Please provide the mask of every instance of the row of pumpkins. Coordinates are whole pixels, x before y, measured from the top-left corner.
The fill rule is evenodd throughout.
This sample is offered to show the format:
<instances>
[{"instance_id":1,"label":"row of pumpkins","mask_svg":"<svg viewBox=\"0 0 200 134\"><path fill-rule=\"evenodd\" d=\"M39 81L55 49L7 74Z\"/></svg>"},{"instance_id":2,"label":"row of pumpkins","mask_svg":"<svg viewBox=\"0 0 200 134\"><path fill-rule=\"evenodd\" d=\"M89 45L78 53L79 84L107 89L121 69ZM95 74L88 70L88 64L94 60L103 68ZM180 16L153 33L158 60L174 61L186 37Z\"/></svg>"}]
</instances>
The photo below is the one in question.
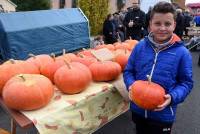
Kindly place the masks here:
<instances>
[{"instance_id":1,"label":"row of pumpkins","mask_svg":"<svg viewBox=\"0 0 200 134\"><path fill-rule=\"evenodd\" d=\"M97 82L104 81L108 81L116 79L124 68L128 60L131 51L138 42L130 39L122 43L118 42L113 44L104 45L100 45L93 49L108 48L110 50L115 54L115 58L111 61L99 61L92 55L91 51L92 49L89 49L81 51L76 54L72 53L67 53L66 55L64 51L62 56L54 57L56 56L52 54L51 56L45 54L34 56L23 61L21 60L10 60L3 63L0 67L0 95L2 95L4 101L7 106L13 109L20 110L34 110L43 107L48 104L52 97L54 93L54 88L53 84L55 84L59 90L67 94L74 94L79 93L85 89L89 85L92 80Z\"/></svg>"}]
</instances>

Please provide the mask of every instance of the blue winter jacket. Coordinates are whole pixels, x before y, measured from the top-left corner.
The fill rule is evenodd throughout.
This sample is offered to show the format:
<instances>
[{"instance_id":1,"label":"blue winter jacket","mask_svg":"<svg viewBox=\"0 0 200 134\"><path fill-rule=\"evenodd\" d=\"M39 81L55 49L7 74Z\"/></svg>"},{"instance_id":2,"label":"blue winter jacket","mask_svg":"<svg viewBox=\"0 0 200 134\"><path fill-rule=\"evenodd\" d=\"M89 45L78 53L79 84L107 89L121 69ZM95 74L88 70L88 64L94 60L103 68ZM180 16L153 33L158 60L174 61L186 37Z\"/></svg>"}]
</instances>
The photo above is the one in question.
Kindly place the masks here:
<instances>
[{"instance_id":1,"label":"blue winter jacket","mask_svg":"<svg viewBox=\"0 0 200 134\"><path fill-rule=\"evenodd\" d=\"M175 119L176 108L179 103L183 102L186 97L190 92L193 87L192 72L192 58L189 51L185 48L183 42L179 41L180 42L174 42L173 45L169 45L166 49L156 52L154 48L148 38L145 38L138 43L135 48L132 52L129 58L128 63L124 71L123 75L125 84L127 89L137 80L147 80L146 76L152 74L152 81L162 86L165 90L166 94L170 94L172 99L171 104L162 111L148 111L144 109L139 108L134 102L131 102L130 109L136 113L146 118L164 122L173 122Z\"/></svg>"}]
</instances>

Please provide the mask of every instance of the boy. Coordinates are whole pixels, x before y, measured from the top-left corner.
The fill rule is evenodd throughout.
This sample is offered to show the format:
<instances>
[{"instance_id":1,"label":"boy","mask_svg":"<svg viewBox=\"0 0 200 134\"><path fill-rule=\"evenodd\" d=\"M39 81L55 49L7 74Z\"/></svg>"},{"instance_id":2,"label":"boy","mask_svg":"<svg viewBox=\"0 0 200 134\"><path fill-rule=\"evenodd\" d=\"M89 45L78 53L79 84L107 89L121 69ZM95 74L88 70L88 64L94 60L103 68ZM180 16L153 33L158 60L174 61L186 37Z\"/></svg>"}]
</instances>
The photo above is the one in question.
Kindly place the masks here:
<instances>
[{"instance_id":1,"label":"boy","mask_svg":"<svg viewBox=\"0 0 200 134\"><path fill-rule=\"evenodd\" d=\"M165 90L165 102L153 110L146 110L139 107L131 101L130 108L132 112L132 118L136 125L137 134L170 134L173 123L175 119L177 104L183 102L186 97L190 92L193 86L192 73L192 59L189 51L185 48L183 43L177 35L173 34L176 24L176 11L174 7L169 3L165 2L158 2L153 8L150 17L150 31L149 35L138 43L129 58L128 63L124 71L123 75L125 84L130 93L131 85L137 80L147 80L146 76L149 75L152 81L162 86Z\"/></svg>"}]
</instances>

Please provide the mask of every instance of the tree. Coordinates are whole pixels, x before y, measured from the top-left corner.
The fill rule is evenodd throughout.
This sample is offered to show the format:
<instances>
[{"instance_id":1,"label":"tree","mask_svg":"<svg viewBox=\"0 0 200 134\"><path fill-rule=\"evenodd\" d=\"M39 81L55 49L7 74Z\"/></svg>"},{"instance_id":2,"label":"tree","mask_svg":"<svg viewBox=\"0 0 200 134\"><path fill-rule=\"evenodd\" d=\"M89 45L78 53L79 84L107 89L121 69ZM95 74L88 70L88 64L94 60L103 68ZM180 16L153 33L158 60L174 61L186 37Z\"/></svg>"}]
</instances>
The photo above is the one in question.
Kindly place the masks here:
<instances>
[{"instance_id":1,"label":"tree","mask_svg":"<svg viewBox=\"0 0 200 134\"><path fill-rule=\"evenodd\" d=\"M100 34L102 31L102 29L103 23L105 19L108 14L108 6L109 0L77 0L78 6L79 7L83 10L84 14L86 15L89 20L89 21L91 28L91 34L94 35Z\"/></svg>"},{"instance_id":2,"label":"tree","mask_svg":"<svg viewBox=\"0 0 200 134\"><path fill-rule=\"evenodd\" d=\"M50 0L12 0L17 6L16 10L19 11L27 11L42 10L49 9L50 7Z\"/></svg>"}]
</instances>

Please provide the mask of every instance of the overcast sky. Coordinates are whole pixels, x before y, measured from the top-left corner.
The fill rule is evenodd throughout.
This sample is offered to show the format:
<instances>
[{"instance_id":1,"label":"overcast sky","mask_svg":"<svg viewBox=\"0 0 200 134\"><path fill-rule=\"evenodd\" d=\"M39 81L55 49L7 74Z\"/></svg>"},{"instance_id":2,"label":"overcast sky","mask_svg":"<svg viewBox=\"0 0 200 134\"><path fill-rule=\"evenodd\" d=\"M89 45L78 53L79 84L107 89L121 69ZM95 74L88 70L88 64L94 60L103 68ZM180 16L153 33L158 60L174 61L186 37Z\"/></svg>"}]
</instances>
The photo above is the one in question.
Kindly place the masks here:
<instances>
[{"instance_id":1,"label":"overcast sky","mask_svg":"<svg viewBox=\"0 0 200 134\"><path fill-rule=\"evenodd\" d=\"M192 3L200 3L200 0L185 0L185 4Z\"/></svg>"}]
</instances>

